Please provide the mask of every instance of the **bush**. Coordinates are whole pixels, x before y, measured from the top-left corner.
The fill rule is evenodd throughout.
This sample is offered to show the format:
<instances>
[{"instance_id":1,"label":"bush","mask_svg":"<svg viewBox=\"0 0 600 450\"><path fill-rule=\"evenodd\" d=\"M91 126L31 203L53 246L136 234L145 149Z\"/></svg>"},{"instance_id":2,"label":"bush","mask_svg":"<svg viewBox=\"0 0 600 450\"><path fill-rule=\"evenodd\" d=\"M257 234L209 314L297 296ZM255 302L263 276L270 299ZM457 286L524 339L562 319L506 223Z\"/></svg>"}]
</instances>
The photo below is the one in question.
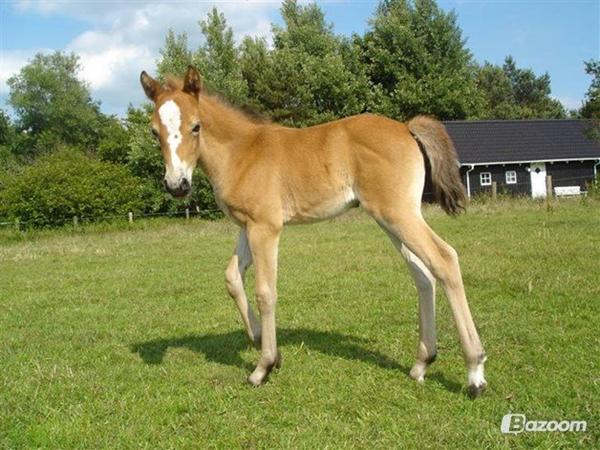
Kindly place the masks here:
<instances>
[{"instance_id":1,"label":"bush","mask_svg":"<svg viewBox=\"0 0 600 450\"><path fill-rule=\"evenodd\" d=\"M126 167L92 159L77 150L64 149L57 152L40 158L32 165L25 168L19 173L11 177L3 179L3 188L0 192L0 216L13 220L18 219L28 226L42 227L57 226L71 220L73 216L86 217L98 217L117 214L125 215L129 211L138 212L144 209L143 190L143 181L131 175Z\"/></svg>"},{"instance_id":2,"label":"bush","mask_svg":"<svg viewBox=\"0 0 600 450\"><path fill-rule=\"evenodd\" d=\"M588 193L588 196L596 198L600 198L600 175L599 173L594 180L588 183L587 182L586 189Z\"/></svg>"}]
</instances>

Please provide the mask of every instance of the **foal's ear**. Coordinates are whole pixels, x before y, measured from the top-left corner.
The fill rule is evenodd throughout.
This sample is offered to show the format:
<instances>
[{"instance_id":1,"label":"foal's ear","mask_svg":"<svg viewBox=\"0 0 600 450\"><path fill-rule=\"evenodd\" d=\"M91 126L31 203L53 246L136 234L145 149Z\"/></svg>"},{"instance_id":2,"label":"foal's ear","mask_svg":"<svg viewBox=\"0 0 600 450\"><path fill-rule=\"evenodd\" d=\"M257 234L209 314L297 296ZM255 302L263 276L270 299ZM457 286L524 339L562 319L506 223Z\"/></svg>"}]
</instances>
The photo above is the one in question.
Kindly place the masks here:
<instances>
[{"instance_id":1,"label":"foal's ear","mask_svg":"<svg viewBox=\"0 0 600 450\"><path fill-rule=\"evenodd\" d=\"M183 91L197 97L200 93L202 89L202 80L200 75L194 67L190 65L187 70L184 81Z\"/></svg>"},{"instance_id":2,"label":"foal's ear","mask_svg":"<svg viewBox=\"0 0 600 450\"><path fill-rule=\"evenodd\" d=\"M162 89L161 85L144 71L142 71L140 77L140 81L143 88L147 97L151 100L155 102L159 94L161 93Z\"/></svg>"}]
</instances>

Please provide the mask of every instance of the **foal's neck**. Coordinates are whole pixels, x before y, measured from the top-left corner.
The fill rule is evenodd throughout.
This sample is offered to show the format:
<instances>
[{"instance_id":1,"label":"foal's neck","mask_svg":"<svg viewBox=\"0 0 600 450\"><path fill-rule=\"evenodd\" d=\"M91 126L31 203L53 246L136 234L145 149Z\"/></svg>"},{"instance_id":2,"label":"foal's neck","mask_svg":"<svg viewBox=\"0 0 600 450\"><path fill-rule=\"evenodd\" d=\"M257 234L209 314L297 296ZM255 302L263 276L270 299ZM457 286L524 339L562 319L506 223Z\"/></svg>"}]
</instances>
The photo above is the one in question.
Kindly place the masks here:
<instances>
[{"instance_id":1,"label":"foal's neck","mask_svg":"<svg viewBox=\"0 0 600 450\"><path fill-rule=\"evenodd\" d=\"M214 186L221 186L227 171L227 167L233 152L243 150L256 134L259 126L250 120L241 112L210 95L201 95L200 100L200 120L201 124L200 143L200 151L198 157L199 164Z\"/></svg>"}]
</instances>

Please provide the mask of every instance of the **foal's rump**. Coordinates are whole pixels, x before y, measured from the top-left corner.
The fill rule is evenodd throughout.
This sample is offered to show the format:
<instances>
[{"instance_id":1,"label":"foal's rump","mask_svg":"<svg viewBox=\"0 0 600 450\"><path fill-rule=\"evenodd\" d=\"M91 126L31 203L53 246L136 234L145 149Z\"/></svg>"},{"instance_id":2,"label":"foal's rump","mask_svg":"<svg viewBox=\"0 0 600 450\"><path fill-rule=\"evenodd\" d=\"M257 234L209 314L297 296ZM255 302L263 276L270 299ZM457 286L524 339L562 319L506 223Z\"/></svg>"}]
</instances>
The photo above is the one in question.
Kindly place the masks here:
<instances>
[{"instance_id":1,"label":"foal's rump","mask_svg":"<svg viewBox=\"0 0 600 450\"><path fill-rule=\"evenodd\" d=\"M421 201L425 180L426 161L428 163L436 199L444 210L451 215L457 214L465 207L466 197L460 177L458 157L452 142L443 124L435 119L419 115L404 124L384 117L366 115L356 117L361 122L352 133L356 138L356 171L360 190L366 202L370 203L374 200L379 203L394 203L398 202L419 206Z\"/></svg>"}]
</instances>

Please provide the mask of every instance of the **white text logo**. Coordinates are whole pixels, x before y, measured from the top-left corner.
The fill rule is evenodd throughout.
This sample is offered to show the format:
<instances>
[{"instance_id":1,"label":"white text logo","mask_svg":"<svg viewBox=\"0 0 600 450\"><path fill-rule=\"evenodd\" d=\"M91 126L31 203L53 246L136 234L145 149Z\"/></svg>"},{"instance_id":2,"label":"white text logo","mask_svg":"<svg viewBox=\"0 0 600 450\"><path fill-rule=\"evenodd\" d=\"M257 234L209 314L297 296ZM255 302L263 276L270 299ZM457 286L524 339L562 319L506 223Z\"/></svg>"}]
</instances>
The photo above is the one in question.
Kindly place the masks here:
<instances>
[{"instance_id":1,"label":"white text logo","mask_svg":"<svg viewBox=\"0 0 600 450\"><path fill-rule=\"evenodd\" d=\"M585 432L587 428L587 422L580 420L528 420L524 414L507 414L502 418L501 428L501 432L507 434L517 434L523 432Z\"/></svg>"}]
</instances>

